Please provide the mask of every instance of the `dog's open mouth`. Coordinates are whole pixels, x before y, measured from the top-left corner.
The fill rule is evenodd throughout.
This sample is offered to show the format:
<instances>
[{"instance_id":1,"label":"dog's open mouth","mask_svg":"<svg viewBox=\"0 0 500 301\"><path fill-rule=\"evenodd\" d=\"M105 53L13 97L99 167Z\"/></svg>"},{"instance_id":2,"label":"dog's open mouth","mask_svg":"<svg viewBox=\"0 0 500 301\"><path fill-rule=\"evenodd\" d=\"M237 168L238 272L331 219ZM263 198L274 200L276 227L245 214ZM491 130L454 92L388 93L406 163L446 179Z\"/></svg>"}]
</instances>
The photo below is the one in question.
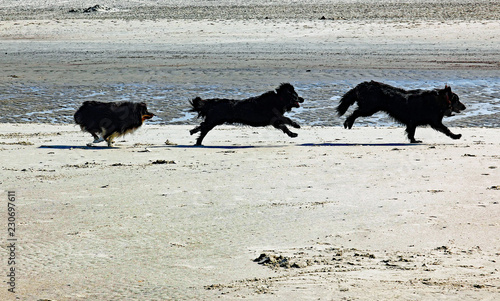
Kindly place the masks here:
<instances>
[{"instance_id":1,"label":"dog's open mouth","mask_svg":"<svg viewBox=\"0 0 500 301\"><path fill-rule=\"evenodd\" d=\"M461 113L464 109L465 111L465 106L459 108L455 107L452 106L452 107L447 110L447 113L445 113L445 116L451 117L449 116L454 116L456 115L452 113Z\"/></svg>"},{"instance_id":2,"label":"dog's open mouth","mask_svg":"<svg viewBox=\"0 0 500 301\"><path fill-rule=\"evenodd\" d=\"M145 120L153 118L155 115L151 113L147 113L149 114L142 115L142 121L146 121Z\"/></svg>"},{"instance_id":3,"label":"dog's open mouth","mask_svg":"<svg viewBox=\"0 0 500 301\"><path fill-rule=\"evenodd\" d=\"M303 103L304 101L304 99L300 97L299 97L297 101L294 103L295 107L299 108L300 106L299 102L300 103Z\"/></svg>"}]
</instances>

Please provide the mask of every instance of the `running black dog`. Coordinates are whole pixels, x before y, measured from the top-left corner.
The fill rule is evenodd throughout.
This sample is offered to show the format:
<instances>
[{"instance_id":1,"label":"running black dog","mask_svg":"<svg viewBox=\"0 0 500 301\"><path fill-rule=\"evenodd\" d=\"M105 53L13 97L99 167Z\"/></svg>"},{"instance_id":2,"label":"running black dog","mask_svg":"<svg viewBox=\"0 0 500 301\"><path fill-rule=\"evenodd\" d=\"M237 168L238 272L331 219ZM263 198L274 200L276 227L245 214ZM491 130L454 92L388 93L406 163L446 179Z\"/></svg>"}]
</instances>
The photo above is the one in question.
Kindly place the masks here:
<instances>
[{"instance_id":1,"label":"running black dog","mask_svg":"<svg viewBox=\"0 0 500 301\"><path fill-rule=\"evenodd\" d=\"M346 113L349 107L357 102L358 106L352 114L348 117L344 123L344 127L351 129L356 118L370 116L379 111L385 112L397 121L405 125L407 134L411 143L421 143L414 138L415 132L417 126L422 126L429 125L434 129L441 132L454 139L460 139L462 134L453 134L442 122L443 116L452 116L452 112L458 113L466 108L459 100L459 98L447 85L444 89L428 90L406 90L378 82L372 81L358 84L356 87L348 91L342 98L339 105L336 109L340 116Z\"/></svg>"},{"instance_id":2,"label":"running black dog","mask_svg":"<svg viewBox=\"0 0 500 301\"><path fill-rule=\"evenodd\" d=\"M282 115L286 112L289 111L294 107L300 107L299 103L301 103L305 100L297 95L292 85L288 83L283 83L274 91L270 91L259 96L242 100L222 99L210 99L204 100L198 97L189 102L192 107L191 112L197 112L199 117L204 118L204 121L198 126L190 131L191 135L201 131L195 145L201 145L202 141L209 131L219 125L237 123L257 127L271 125L287 134L292 138L298 136L286 127L286 123L296 128L300 128L299 124Z\"/></svg>"},{"instance_id":3,"label":"running black dog","mask_svg":"<svg viewBox=\"0 0 500 301\"><path fill-rule=\"evenodd\" d=\"M85 101L74 115L75 122L80 126L82 130L90 133L94 138L93 143L106 141L111 148L114 139L119 136L131 133L140 127L145 120L152 118L155 115L149 112L145 103L119 102L111 102ZM92 145L90 142L88 145Z\"/></svg>"}]
</instances>

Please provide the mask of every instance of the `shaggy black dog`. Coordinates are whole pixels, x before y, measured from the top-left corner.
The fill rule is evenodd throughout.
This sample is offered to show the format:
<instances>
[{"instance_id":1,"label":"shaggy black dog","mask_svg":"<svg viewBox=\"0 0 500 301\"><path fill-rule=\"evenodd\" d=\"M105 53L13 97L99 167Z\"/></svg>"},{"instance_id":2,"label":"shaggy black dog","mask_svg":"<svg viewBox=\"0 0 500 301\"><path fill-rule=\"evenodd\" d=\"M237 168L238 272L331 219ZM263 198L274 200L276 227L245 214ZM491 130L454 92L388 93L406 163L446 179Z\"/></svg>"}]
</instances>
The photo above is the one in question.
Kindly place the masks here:
<instances>
[{"instance_id":1,"label":"shaggy black dog","mask_svg":"<svg viewBox=\"0 0 500 301\"><path fill-rule=\"evenodd\" d=\"M155 115L147 111L146 103L118 102L111 103L94 101L85 101L74 115L75 122L80 126L82 130L90 133L94 138L94 143L106 141L111 148L114 138L133 132L141 126L145 120L152 118ZM99 135L103 136L100 139ZM90 142L88 145L92 145Z\"/></svg>"},{"instance_id":2,"label":"shaggy black dog","mask_svg":"<svg viewBox=\"0 0 500 301\"><path fill-rule=\"evenodd\" d=\"M289 111L294 107L300 107L299 103L301 103L305 100L297 95L292 85L288 83L283 83L274 91L270 91L259 96L242 100L222 99L210 99L204 100L198 97L190 102L192 107L191 112L198 112L198 118L203 117L204 121L198 126L190 131L191 135L201 131L195 145L201 145L202 141L209 131L219 125L237 123L256 127L271 125L287 134L291 137L295 137L298 135L290 131L286 126L286 123L296 128L300 128L299 124L282 115L286 112Z\"/></svg>"},{"instance_id":3,"label":"shaggy black dog","mask_svg":"<svg viewBox=\"0 0 500 301\"><path fill-rule=\"evenodd\" d=\"M345 128L351 128L356 118L370 116L379 111L385 112L397 121L406 125L406 132L411 143L419 143L422 142L414 139L415 131L417 126L429 125L434 129L441 132L454 139L460 139L462 134L453 134L442 122L443 116L452 116L452 112L458 113L466 108L459 100L459 98L447 85L444 89L428 90L406 90L378 82L372 81L358 84L356 87L350 90L343 96L337 109L340 116L344 115L350 106L357 102L358 106L352 114L348 117L344 123Z\"/></svg>"}]
</instances>

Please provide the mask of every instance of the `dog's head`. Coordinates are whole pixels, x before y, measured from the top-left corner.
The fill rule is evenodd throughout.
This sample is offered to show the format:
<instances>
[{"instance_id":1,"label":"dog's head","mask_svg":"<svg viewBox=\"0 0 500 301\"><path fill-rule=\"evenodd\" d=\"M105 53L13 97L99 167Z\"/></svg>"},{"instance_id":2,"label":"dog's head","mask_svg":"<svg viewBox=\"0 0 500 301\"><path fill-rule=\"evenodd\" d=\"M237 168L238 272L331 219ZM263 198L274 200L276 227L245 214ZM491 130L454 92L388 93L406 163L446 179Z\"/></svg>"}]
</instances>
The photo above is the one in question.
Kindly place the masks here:
<instances>
[{"instance_id":1,"label":"dog's head","mask_svg":"<svg viewBox=\"0 0 500 301\"><path fill-rule=\"evenodd\" d=\"M458 94L452 93L452 96L450 100L451 102L451 107L453 112L458 113L459 113L467 108L466 107L463 103L462 104L459 100Z\"/></svg>"},{"instance_id":2,"label":"dog's head","mask_svg":"<svg viewBox=\"0 0 500 301\"><path fill-rule=\"evenodd\" d=\"M294 88L291 84L287 83L282 83L278 88L276 91L281 100L285 102L286 110L289 111L294 107L299 108L301 103L305 102L304 101L303 97L299 97Z\"/></svg>"},{"instance_id":3,"label":"dog's head","mask_svg":"<svg viewBox=\"0 0 500 301\"><path fill-rule=\"evenodd\" d=\"M143 102L138 104L139 111L143 122L148 119L150 119L155 116L154 114L149 112L145 103Z\"/></svg>"},{"instance_id":4,"label":"dog's head","mask_svg":"<svg viewBox=\"0 0 500 301\"><path fill-rule=\"evenodd\" d=\"M459 113L467 108L466 107L463 103L460 102L458 95L452 92L450 87L446 85L445 89L441 90L443 96L446 102L448 107L445 111L445 116L453 116L453 112L458 113Z\"/></svg>"}]
</instances>

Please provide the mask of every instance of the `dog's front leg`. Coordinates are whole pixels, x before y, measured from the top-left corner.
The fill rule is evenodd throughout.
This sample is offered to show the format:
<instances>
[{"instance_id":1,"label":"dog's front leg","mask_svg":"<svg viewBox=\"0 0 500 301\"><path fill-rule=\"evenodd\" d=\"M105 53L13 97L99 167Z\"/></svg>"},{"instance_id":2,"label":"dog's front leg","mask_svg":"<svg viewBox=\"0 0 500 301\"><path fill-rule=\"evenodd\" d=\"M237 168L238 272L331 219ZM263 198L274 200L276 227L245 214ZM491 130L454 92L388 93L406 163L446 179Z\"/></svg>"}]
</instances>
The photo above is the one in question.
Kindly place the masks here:
<instances>
[{"instance_id":1,"label":"dog's front leg","mask_svg":"<svg viewBox=\"0 0 500 301\"><path fill-rule=\"evenodd\" d=\"M450 137L453 139L460 139L462 135L460 134L455 134L450 131L446 126L441 123L440 123L436 125L432 125L432 128L440 132L441 132Z\"/></svg>"},{"instance_id":2,"label":"dog's front leg","mask_svg":"<svg viewBox=\"0 0 500 301\"><path fill-rule=\"evenodd\" d=\"M422 143L422 141L420 140L416 140L414 136L415 136L416 126L411 124L409 125L407 125L406 131L409 139L410 141L410 143Z\"/></svg>"},{"instance_id":3,"label":"dog's front leg","mask_svg":"<svg viewBox=\"0 0 500 301\"><path fill-rule=\"evenodd\" d=\"M276 110L272 113L274 113L274 118L275 122L279 122L290 125L295 128L300 128L300 125L289 118L282 115L279 111Z\"/></svg>"},{"instance_id":4,"label":"dog's front leg","mask_svg":"<svg viewBox=\"0 0 500 301\"><path fill-rule=\"evenodd\" d=\"M280 122L277 122L273 124L274 127L278 129L281 129L284 133L288 135L289 137L294 138L298 136L298 134L292 132L287 128L285 124Z\"/></svg>"},{"instance_id":5,"label":"dog's front leg","mask_svg":"<svg viewBox=\"0 0 500 301\"><path fill-rule=\"evenodd\" d=\"M298 136L298 134L292 132L286 127L285 123L289 124L295 127L296 126L300 127L299 125L295 123L290 119L275 111L271 120L271 123L275 128L280 129L290 137L294 138ZM296 124L294 125L292 123Z\"/></svg>"},{"instance_id":6,"label":"dog's front leg","mask_svg":"<svg viewBox=\"0 0 500 301\"><path fill-rule=\"evenodd\" d=\"M295 128L300 128L300 125L297 123L293 121L289 118L283 116L283 120L285 124L288 124Z\"/></svg>"},{"instance_id":7,"label":"dog's front leg","mask_svg":"<svg viewBox=\"0 0 500 301\"><path fill-rule=\"evenodd\" d=\"M95 133L91 133L94 139L95 140L91 143L98 143L104 141L104 139L100 137ZM91 144L90 142L89 144Z\"/></svg>"}]
</instances>

